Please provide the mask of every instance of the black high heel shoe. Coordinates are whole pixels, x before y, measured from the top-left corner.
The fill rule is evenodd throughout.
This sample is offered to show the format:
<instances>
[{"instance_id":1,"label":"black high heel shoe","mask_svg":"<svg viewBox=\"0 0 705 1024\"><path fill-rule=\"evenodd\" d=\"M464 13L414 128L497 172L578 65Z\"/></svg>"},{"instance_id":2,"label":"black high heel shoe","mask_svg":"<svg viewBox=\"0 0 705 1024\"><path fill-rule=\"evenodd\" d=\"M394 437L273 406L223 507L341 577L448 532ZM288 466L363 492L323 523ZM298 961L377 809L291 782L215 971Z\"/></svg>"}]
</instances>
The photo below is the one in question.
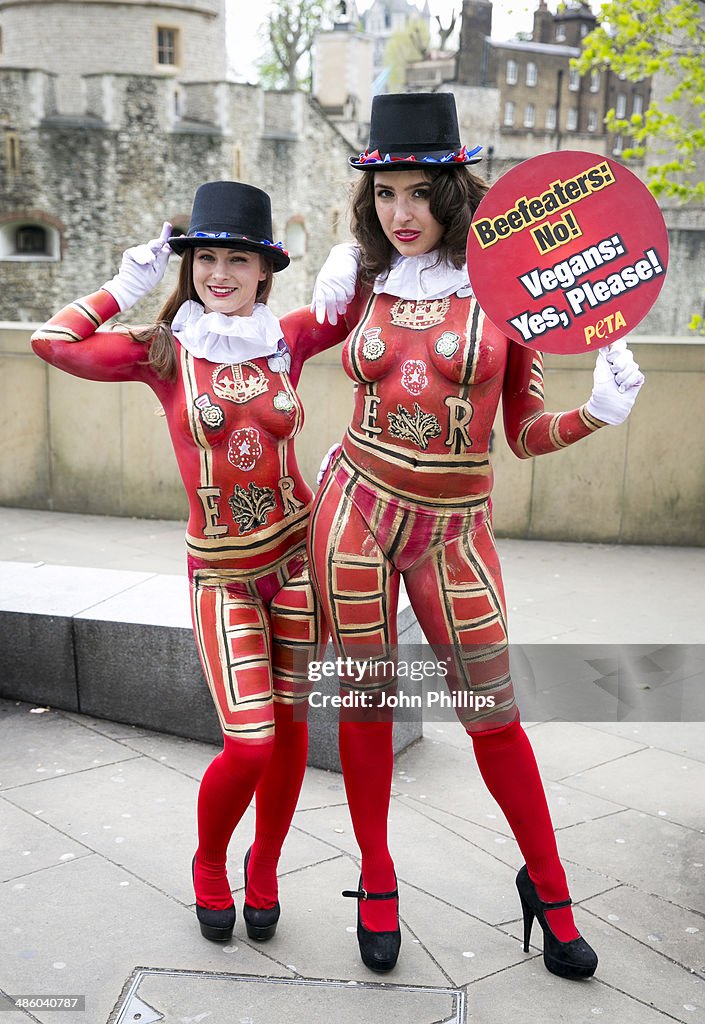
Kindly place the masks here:
<instances>
[{"instance_id":1,"label":"black high heel shoe","mask_svg":"<svg viewBox=\"0 0 705 1024\"><path fill-rule=\"evenodd\" d=\"M280 905L278 900L275 907L262 909L253 907L246 902L244 903L243 912L248 937L256 941L267 941L274 936L280 915ZM245 891L247 887L247 872L251 851L251 846L244 857L244 871Z\"/></svg>"},{"instance_id":2,"label":"black high heel shoe","mask_svg":"<svg viewBox=\"0 0 705 1024\"><path fill-rule=\"evenodd\" d=\"M573 979L588 978L593 975L598 963L597 955L590 945L581 937L565 942L560 942L553 933L545 917L545 911L569 906L573 903L571 899L547 904L541 900L529 875L525 864L517 874L516 883L522 906L524 926L524 952L529 952L529 943L534 917L536 917L544 934L544 947L543 952L545 967L552 973L562 977Z\"/></svg>"},{"instance_id":3,"label":"black high heel shoe","mask_svg":"<svg viewBox=\"0 0 705 1024\"><path fill-rule=\"evenodd\" d=\"M215 910L204 907L196 903L196 914L203 937L213 942L228 942L232 938L236 917L236 911L235 906L221 910ZM192 880L195 876L195 854L192 861Z\"/></svg>"},{"instance_id":4,"label":"black high heel shoe","mask_svg":"<svg viewBox=\"0 0 705 1024\"><path fill-rule=\"evenodd\" d=\"M398 926L396 930L378 932L369 930L362 924L360 912L360 900L380 900L397 899L397 912L398 910L398 888L390 892L378 893L372 893L363 889L361 875L357 891L346 890L341 893L343 897L357 898L358 902L357 927L357 935L361 958L364 964L371 970L382 973L391 971L396 966L401 944L401 932Z\"/></svg>"}]
</instances>

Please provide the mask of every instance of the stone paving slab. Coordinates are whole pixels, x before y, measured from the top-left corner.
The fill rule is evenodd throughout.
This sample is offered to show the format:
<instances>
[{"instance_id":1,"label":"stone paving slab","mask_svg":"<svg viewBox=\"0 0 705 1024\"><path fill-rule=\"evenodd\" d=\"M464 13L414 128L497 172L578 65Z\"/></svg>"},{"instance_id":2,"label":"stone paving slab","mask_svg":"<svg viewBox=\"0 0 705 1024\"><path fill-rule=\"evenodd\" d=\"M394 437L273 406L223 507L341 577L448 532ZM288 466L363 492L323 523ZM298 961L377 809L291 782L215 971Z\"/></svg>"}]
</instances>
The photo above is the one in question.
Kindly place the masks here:
<instances>
[{"instance_id":1,"label":"stone paving slab","mask_svg":"<svg viewBox=\"0 0 705 1024\"><path fill-rule=\"evenodd\" d=\"M424 812L426 816L453 834L465 840L478 850L483 851L494 860L510 868L512 883L509 894L509 912L503 920L511 920L519 916L520 911L514 879L523 862L523 857L515 840L504 836L436 808L429 808ZM579 864L571 863L563 848L562 833L557 836L560 851L568 878L572 897L575 903L611 889L618 884L618 880ZM464 885L474 887L480 884L474 876L469 876Z\"/></svg>"},{"instance_id":2,"label":"stone paving slab","mask_svg":"<svg viewBox=\"0 0 705 1024\"><path fill-rule=\"evenodd\" d=\"M648 893L665 895L679 907L705 913L705 890L702 865L705 861L705 837L702 833L631 808L612 816L576 826L561 833L561 853L568 861L598 870L619 881L631 884Z\"/></svg>"},{"instance_id":3,"label":"stone paving slab","mask_svg":"<svg viewBox=\"0 0 705 1024\"><path fill-rule=\"evenodd\" d=\"M0 881L18 880L39 870L83 856L89 856L93 852L40 820L41 808L33 813L18 808L0 797L0 816L3 825L0 831Z\"/></svg>"},{"instance_id":4,"label":"stone paving slab","mask_svg":"<svg viewBox=\"0 0 705 1024\"><path fill-rule=\"evenodd\" d=\"M200 934L193 911L138 880L132 874L96 855L37 872L28 878L22 890L9 881L0 887L0 914L8 925L0 936L2 987L8 993L67 993L87 995L87 1010L79 1013L63 1012L60 1019L65 1024L102 1024L109 1016L125 981L137 965L216 971L233 969L256 975L292 976L290 971L243 943L236 942L227 946L206 942ZM50 1024L58 1019L55 1013L38 1011L35 1019Z\"/></svg>"},{"instance_id":5,"label":"stone paving slab","mask_svg":"<svg viewBox=\"0 0 705 1024\"><path fill-rule=\"evenodd\" d=\"M702 916L675 906L665 898L649 895L630 886L622 885L607 893L598 895L587 901L584 906L590 913L608 923L615 929L631 937L668 960L672 960L689 971L698 972L705 978L705 922Z\"/></svg>"},{"instance_id":6,"label":"stone paving slab","mask_svg":"<svg viewBox=\"0 0 705 1024\"><path fill-rule=\"evenodd\" d=\"M607 733L597 734L589 725L573 722L552 721L537 724L531 733L531 741L541 772L542 778L559 781L601 764L612 762L641 749L647 744L629 738Z\"/></svg>"},{"instance_id":7,"label":"stone paving slab","mask_svg":"<svg viewBox=\"0 0 705 1024\"><path fill-rule=\"evenodd\" d=\"M2 755L0 762L0 792L14 787L44 781L50 778L84 771L100 765L108 765L136 757L135 752L93 731L64 713L51 710L32 714L31 705L0 701L0 748Z\"/></svg>"},{"instance_id":8,"label":"stone paving slab","mask_svg":"<svg viewBox=\"0 0 705 1024\"><path fill-rule=\"evenodd\" d=\"M198 787L196 781L142 756L130 762L113 765L28 787L19 787L6 794L7 801L32 812L39 802L43 809L42 819L85 846L186 904L194 903L190 871L191 860L196 847L196 803ZM251 841L254 830L252 812L241 820L230 847L229 876L233 890L241 884L242 858ZM303 844L308 848L303 860L307 864L331 855L328 847L314 839L302 836L296 844L287 843L287 856L296 856L293 867L302 861L302 854L289 853ZM155 834L169 837L169 856L165 858L162 846L154 841ZM284 860L282 866L285 871L288 861Z\"/></svg>"},{"instance_id":9,"label":"stone paving slab","mask_svg":"<svg viewBox=\"0 0 705 1024\"><path fill-rule=\"evenodd\" d=\"M527 963L501 972L467 987L468 1021L480 1024L505 1024L517 1018L524 1024L585 1024L595 1021L603 1021L607 1024L665 1024L664 1016L660 1011L619 989L603 983L596 977L585 982L569 982L546 973L541 956L535 956ZM691 1016L675 1018L680 1021L698 1019Z\"/></svg>"},{"instance_id":10,"label":"stone paving slab","mask_svg":"<svg viewBox=\"0 0 705 1024\"><path fill-rule=\"evenodd\" d=\"M692 800L693 794L705 794L705 765L681 755L654 749L643 749L614 762L593 768L572 777L570 783L574 787L599 796L606 795L620 803L692 828L703 825L703 801ZM648 786L643 785L648 777Z\"/></svg>"},{"instance_id":11,"label":"stone paving slab","mask_svg":"<svg viewBox=\"0 0 705 1024\"><path fill-rule=\"evenodd\" d=\"M428 740L419 748L412 748L397 759L394 774L395 792L402 794L415 803L443 808L465 819L495 830L508 837L512 834L504 816L481 778L471 749L465 750L439 741ZM544 785L555 828L560 829L587 820L614 813L623 808L620 803L574 789L570 784L551 783L549 774ZM595 751L592 759L599 760L600 755Z\"/></svg>"},{"instance_id":12,"label":"stone paving slab","mask_svg":"<svg viewBox=\"0 0 705 1024\"><path fill-rule=\"evenodd\" d=\"M414 886L401 885L400 915L416 939L430 954L455 985L464 986L525 960L527 955L523 953L520 941L503 930L488 925L477 917L459 910L448 902L441 900ZM519 911L518 898L515 910Z\"/></svg>"},{"instance_id":13,"label":"stone paving slab","mask_svg":"<svg viewBox=\"0 0 705 1024\"><path fill-rule=\"evenodd\" d=\"M575 916L580 933L599 951L598 979L600 984L626 993L639 992L639 1000L678 1020L696 1021L705 1014L705 982L691 973L680 964L676 964L656 950L626 934L610 923L578 910ZM535 922L532 937L532 949L542 950L541 931ZM510 929L519 939L522 935L521 924ZM686 1012L687 1004L693 1008Z\"/></svg>"},{"instance_id":14,"label":"stone paving slab","mask_svg":"<svg viewBox=\"0 0 705 1024\"><path fill-rule=\"evenodd\" d=\"M16 562L3 562L0 566L0 608L7 612L26 613L50 616L74 616L119 593L130 589L150 578L151 573L128 571L117 569L100 569L76 566L68 573L66 567L40 563L30 565Z\"/></svg>"},{"instance_id":15,"label":"stone paving slab","mask_svg":"<svg viewBox=\"0 0 705 1024\"><path fill-rule=\"evenodd\" d=\"M643 744L686 756L695 760L705 761L705 728L702 722L608 722L594 723L590 726L600 732L621 736Z\"/></svg>"}]
</instances>

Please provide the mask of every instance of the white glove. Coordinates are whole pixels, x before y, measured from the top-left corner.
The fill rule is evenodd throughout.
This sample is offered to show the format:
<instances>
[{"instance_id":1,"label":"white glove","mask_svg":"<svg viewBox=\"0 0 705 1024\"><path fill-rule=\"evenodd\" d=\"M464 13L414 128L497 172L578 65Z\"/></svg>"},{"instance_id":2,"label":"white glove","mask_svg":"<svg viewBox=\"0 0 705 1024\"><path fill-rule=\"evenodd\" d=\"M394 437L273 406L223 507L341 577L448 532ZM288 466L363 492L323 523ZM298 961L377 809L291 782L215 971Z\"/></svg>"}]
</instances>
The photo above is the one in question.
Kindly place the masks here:
<instances>
[{"instance_id":1,"label":"white glove","mask_svg":"<svg viewBox=\"0 0 705 1024\"><path fill-rule=\"evenodd\" d=\"M591 396L586 405L587 411L594 417L610 425L618 425L624 422L630 413L639 391L645 380L623 338L599 350L593 377L594 384Z\"/></svg>"},{"instance_id":2,"label":"white glove","mask_svg":"<svg viewBox=\"0 0 705 1024\"><path fill-rule=\"evenodd\" d=\"M320 485L325 474L337 452L341 447L340 443L338 442L331 446L322 461L316 479L317 485Z\"/></svg>"},{"instance_id":3,"label":"white glove","mask_svg":"<svg viewBox=\"0 0 705 1024\"><path fill-rule=\"evenodd\" d=\"M169 258L172 251L166 240L171 236L172 228L168 222L164 222L159 238L126 250L123 254L119 272L102 287L111 293L118 303L121 313L130 308L157 286L164 276Z\"/></svg>"},{"instance_id":4,"label":"white glove","mask_svg":"<svg viewBox=\"0 0 705 1024\"><path fill-rule=\"evenodd\" d=\"M323 324L326 317L333 326L337 323L338 315L345 312L355 293L359 257L360 253L359 247L352 243L341 243L332 248L317 277L314 286L310 311L315 313L317 322Z\"/></svg>"}]
</instances>

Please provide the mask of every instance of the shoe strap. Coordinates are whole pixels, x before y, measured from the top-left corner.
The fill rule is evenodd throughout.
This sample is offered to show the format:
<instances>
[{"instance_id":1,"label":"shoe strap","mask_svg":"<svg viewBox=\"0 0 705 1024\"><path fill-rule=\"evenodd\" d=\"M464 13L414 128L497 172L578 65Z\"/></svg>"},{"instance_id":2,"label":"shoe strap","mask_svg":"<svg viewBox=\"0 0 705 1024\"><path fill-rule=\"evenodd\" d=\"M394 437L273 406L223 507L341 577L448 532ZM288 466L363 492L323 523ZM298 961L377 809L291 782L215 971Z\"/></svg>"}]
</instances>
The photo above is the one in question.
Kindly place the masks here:
<instances>
[{"instance_id":1,"label":"shoe strap","mask_svg":"<svg viewBox=\"0 0 705 1024\"><path fill-rule=\"evenodd\" d=\"M386 900L398 897L398 889L389 892L379 893L370 893L361 886L358 890L344 890L341 895L344 897L356 898L360 900Z\"/></svg>"},{"instance_id":2,"label":"shoe strap","mask_svg":"<svg viewBox=\"0 0 705 1024\"><path fill-rule=\"evenodd\" d=\"M543 911L563 908L568 907L572 905L572 899L569 898L566 900L555 902L545 902L541 901L541 908Z\"/></svg>"}]
</instances>

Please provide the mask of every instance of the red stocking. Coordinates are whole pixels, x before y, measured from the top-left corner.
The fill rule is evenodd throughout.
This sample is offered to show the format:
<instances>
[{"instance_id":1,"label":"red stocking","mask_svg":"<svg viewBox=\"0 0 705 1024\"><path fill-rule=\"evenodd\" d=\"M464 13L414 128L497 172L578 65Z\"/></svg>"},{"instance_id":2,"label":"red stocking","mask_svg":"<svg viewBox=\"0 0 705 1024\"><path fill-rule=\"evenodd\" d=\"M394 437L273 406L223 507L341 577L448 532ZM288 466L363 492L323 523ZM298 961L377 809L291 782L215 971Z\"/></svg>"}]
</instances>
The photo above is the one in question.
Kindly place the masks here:
<instances>
[{"instance_id":1,"label":"red stocking","mask_svg":"<svg viewBox=\"0 0 705 1024\"><path fill-rule=\"evenodd\" d=\"M278 896L277 867L283 843L289 830L298 799L305 771L308 748L308 722L294 720L294 705L274 702L275 736L272 757L256 788L256 830L248 867L247 904L259 909L274 908ZM297 717L303 713L299 707Z\"/></svg>"},{"instance_id":2,"label":"red stocking","mask_svg":"<svg viewBox=\"0 0 705 1024\"><path fill-rule=\"evenodd\" d=\"M254 741L239 740L224 735L224 749L206 769L200 786L198 800L198 824L199 844L196 856L194 882L197 904L215 910L226 909L234 904L225 868L227 849L232 834L250 802L258 782L272 754L274 740Z\"/></svg>"},{"instance_id":3,"label":"red stocking","mask_svg":"<svg viewBox=\"0 0 705 1024\"><path fill-rule=\"evenodd\" d=\"M519 721L504 728L486 733L470 733L479 770L488 788L505 815L525 860L530 877L534 883L539 897L545 902L563 901L569 895L565 873L559 858L552 824L538 768L530 742ZM546 911L546 920L559 941L565 942L578 937L570 907Z\"/></svg>"},{"instance_id":4,"label":"red stocking","mask_svg":"<svg viewBox=\"0 0 705 1024\"><path fill-rule=\"evenodd\" d=\"M393 765L392 722L354 722L340 720L339 748L348 803L356 838L361 851L363 886L371 892L386 892L394 890L396 886L393 862L387 846L387 829ZM360 901L361 920L365 928L374 931L394 931L398 926L396 900Z\"/></svg>"}]
</instances>

